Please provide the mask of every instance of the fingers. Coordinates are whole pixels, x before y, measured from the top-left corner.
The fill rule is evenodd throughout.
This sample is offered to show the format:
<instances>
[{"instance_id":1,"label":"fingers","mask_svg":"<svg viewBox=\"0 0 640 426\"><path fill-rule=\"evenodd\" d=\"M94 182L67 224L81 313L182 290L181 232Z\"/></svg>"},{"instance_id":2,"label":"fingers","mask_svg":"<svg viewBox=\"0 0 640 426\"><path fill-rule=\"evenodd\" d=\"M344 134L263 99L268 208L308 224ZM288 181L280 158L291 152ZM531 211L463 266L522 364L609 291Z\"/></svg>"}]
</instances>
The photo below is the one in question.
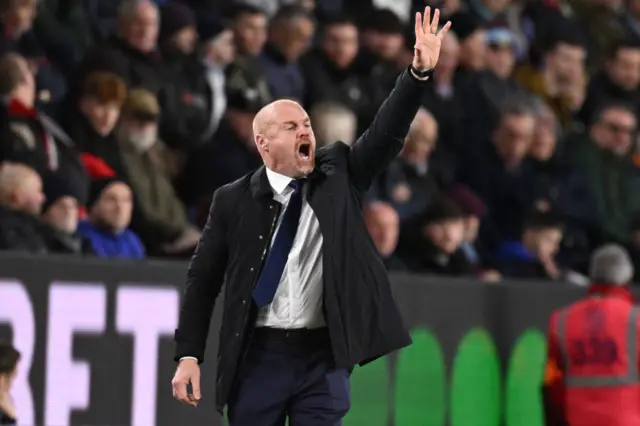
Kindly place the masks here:
<instances>
[{"instance_id":1,"label":"fingers","mask_svg":"<svg viewBox=\"0 0 640 426\"><path fill-rule=\"evenodd\" d=\"M434 14L433 21L431 22L430 29L430 33L435 34L437 34L438 30L438 28L440 13L439 9L435 9Z\"/></svg>"},{"instance_id":2,"label":"fingers","mask_svg":"<svg viewBox=\"0 0 640 426\"><path fill-rule=\"evenodd\" d=\"M416 12L415 21L415 34L416 38L420 37L423 33L422 20L422 16L420 12Z\"/></svg>"},{"instance_id":3,"label":"fingers","mask_svg":"<svg viewBox=\"0 0 640 426\"><path fill-rule=\"evenodd\" d=\"M449 20L444 26L437 34L437 35L440 40L442 40L450 28L451 27L451 23Z\"/></svg>"},{"instance_id":4,"label":"fingers","mask_svg":"<svg viewBox=\"0 0 640 426\"><path fill-rule=\"evenodd\" d=\"M199 401L201 397L200 386L200 376L199 374L195 374L191 379L192 390L192 394L193 398L197 401Z\"/></svg>"},{"instance_id":5,"label":"fingers","mask_svg":"<svg viewBox=\"0 0 640 426\"><path fill-rule=\"evenodd\" d=\"M422 30L424 34L429 34L430 32L431 9L428 5L425 9L424 14L424 19L425 20L421 21L422 26Z\"/></svg>"},{"instance_id":6,"label":"fingers","mask_svg":"<svg viewBox=\"0 0 640 426\"><path fill-rule=\"evenodd\" d=\"M190 404L190 401L188 397L187 390L187 384L173 379L172 384L173 394L174 398L181 402L186 404Z\"/></svg>"}]
</instances>

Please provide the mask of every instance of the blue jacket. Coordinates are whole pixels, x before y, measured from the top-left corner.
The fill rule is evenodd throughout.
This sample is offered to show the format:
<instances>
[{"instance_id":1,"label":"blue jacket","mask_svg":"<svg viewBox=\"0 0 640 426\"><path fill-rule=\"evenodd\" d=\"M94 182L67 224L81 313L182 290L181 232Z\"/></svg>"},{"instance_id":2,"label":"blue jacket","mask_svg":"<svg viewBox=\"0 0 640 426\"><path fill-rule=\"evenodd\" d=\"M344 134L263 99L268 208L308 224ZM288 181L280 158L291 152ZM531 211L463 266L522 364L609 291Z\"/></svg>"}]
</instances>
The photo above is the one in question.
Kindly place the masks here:
<instances>
[{"instance_id":1,"label":"blue jacket","mask_svg":"<svg viewBox=\"0 0 640 426\"><path fill-rule=\"evenodd\" d=\"M135 233L127 229L123 231L118 235L110 234L90 221L82 221L78 227L78 233L90 241L92 247L98 257L141 259L145 257L143 244Z\"/></svg>"}]
</instances>

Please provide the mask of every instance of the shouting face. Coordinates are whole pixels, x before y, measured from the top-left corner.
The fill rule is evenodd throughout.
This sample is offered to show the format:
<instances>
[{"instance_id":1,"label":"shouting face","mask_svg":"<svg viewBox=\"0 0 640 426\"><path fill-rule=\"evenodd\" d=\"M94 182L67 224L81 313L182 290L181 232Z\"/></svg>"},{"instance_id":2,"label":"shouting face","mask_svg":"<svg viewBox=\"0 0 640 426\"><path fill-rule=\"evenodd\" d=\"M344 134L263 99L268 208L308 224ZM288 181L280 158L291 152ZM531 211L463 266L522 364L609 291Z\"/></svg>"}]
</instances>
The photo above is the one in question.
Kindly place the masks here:
<instances>
[{"instance_id":1,"label":"shouting face","mask_svg":"<svg viewBox=\"0 0 640 426\"><path fill-rule=\"evenodd\" d=\"M309 118L306 112L298 103L288 100L280 100L272 103L263 108L256 116L254 123L254 136L260 153L266 166L275 172L294 178L299 178L308 175L313 170L315 163L316 142Z\"/></svg>"}]
</instances>

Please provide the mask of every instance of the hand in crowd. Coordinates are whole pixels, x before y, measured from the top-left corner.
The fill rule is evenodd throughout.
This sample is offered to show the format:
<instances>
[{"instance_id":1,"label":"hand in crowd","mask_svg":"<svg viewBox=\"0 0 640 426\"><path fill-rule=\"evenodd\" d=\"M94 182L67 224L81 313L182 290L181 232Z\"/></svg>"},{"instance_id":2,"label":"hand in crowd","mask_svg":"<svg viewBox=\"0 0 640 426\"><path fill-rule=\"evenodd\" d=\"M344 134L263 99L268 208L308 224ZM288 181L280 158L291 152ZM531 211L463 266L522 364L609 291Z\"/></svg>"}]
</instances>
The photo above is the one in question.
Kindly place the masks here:
<instances>
[{"instance_id":1,"label":"hand in crowd","mask_svg":"<svg viewBox=\"0 0 640 426\"><path fill-rule=\"evenodd\" d=\"M556 280L561 277L561 272L555 260L551 257L541 257L541 262L550 279Z\"/></svg>"}]
</instances>

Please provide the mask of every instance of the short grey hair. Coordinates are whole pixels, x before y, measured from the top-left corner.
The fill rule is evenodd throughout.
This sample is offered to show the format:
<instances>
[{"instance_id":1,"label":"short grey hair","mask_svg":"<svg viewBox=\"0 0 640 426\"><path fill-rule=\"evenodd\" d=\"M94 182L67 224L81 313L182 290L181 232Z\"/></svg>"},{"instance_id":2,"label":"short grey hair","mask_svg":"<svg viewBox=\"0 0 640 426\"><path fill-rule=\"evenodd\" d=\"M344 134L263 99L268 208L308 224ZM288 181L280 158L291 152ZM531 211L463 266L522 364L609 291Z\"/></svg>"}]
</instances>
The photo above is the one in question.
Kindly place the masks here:
<instances>
[{"instance_id":1,"label":"short grey hair","mask_svg":"<svg viewBox=\"0 0 640 426\"><path fill-rule=\"evenodd\" d=\"M607 244L596 250L592 257L590 267L590 278L592 282L620 286L626 285L632 281L634 274L634 269L633 264L628 253L622 246L615 244Z\"/></svg>"}]
</instances>

